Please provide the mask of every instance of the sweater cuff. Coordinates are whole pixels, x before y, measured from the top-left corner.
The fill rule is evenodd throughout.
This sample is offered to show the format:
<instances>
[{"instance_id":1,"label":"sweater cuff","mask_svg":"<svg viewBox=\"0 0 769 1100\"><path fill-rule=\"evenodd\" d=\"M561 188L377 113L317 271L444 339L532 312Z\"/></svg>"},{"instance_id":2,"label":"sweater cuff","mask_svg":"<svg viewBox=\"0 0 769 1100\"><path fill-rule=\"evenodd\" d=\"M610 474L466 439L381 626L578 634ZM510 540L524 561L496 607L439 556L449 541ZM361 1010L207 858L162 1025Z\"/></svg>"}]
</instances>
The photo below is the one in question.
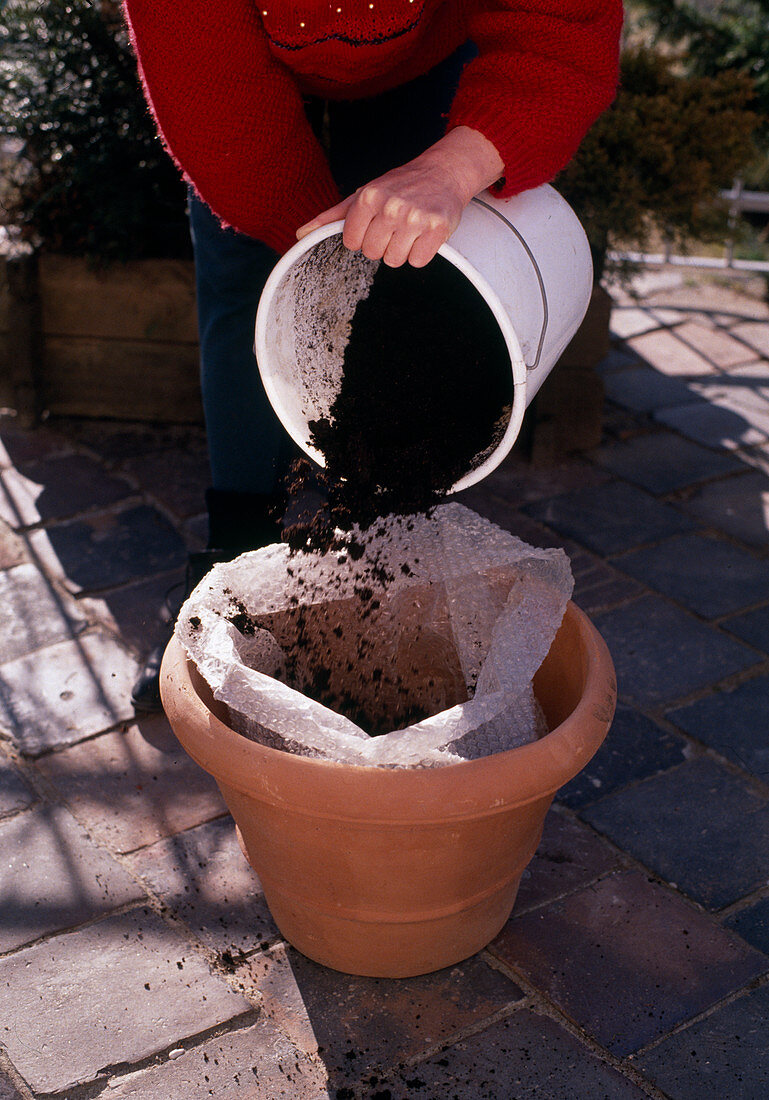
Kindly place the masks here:
<instances>
[{"instance_id":1,"label":"sweater cuff","mask_svg":"<svg viewBox=\"0 0 769 1100\"><path fill-rule=\"evenodd\" d=\"M478 131L494 145L504 163L504 176L490 189L503 199L550 181L573 157L584 135L572 119L558 117L557 110L545 119L541 103L537 111L534 104L521 103L518 111L503 106L510 103L510 88L504 80L489 82L487 73L483 96L469 80L459 90L450 110L447 129L462 125Z\"/></svg>"},{"instance_id":2,"label":"sweater cuff","mask_svg":"<svg viewBox=\"0 0 769 1100\"><path fill-rule=\"evenodd\" d=\"M281 254L297 243L296 230L322 212L339 203L341 196L332 179L323 177L303 186L298 185L281 195L269 224L256 225L253 234Z\"/></svg>"},{"instance_id":3,"label":"sweater cuff","mask_svg":"<svg viewBox=\"0 0 769 1100\"><path fill-rule=\"evenodd\" d=\"M238 209L225 212L218 208L208 198L205 187L199 187L194 179L186 176L198 195L212 210L224 227L228 227L262 242L280 254L284 253L297 243L296 230L316 216L340 202L340 195L332 180L322 175L307 186L295 184L281 188L276 180L269 208L265 208L264 196L254 197L249 203L239 202Z\"/></svg>"}]
</instances>

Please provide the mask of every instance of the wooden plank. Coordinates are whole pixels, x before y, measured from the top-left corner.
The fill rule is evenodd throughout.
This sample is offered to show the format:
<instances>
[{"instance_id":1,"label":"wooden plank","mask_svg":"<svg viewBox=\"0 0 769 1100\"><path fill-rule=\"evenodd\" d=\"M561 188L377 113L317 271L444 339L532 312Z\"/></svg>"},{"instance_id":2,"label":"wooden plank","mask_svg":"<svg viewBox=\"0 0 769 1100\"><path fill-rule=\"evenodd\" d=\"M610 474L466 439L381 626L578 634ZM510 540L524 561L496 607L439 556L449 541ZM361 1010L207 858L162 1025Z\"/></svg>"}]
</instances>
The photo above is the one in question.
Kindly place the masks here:
<instances>
[{"instance_id":1,"label":"wooden plank","mask_svg":"<svg viewBox=\"0 0 769 1100\"><path fill-rule=\"evenodd\" d=\"M42 410L40 402L40 367L42 356L42 339L37 277L37 256L32 250L21 248L6 256L4 264L8 288L9 304L6 360L4 365L11 397L10 405L17 413L20 425L27 427L35 425Z\"/></svg>"},{"instance_id":2,"label":"wooden plank","mask_svg":"<svg viewBox=\"0 0 769 1100\"><path fill-rule=\"evenodd\" d=\"M10 294L6 266L6 261L4 256L0 255L0 333L5 334L9 332L11 326L10 319Z\"/></svg>"},{"instance_id":3,"label":"wooden plank","mask_svg":"<svg viewBox=\"0 0 769 1100\"><path fill-rule=\"evenodd\" d=\"M123 420L160 421L175 423L202 423L198 350L196 345L66 338L50 336L45 339L45 364L42 386L44 407L54 415L115 418Z\"/></svg>"},{"instance_id":4,"label":"wooden plank","mask_svg":"<svg viewBox=\"0 0 769 1100\"><path fill-rule=\"evenodd\" d=\"M39 260L39 273L43 328L47 335L195 343L198 339L195 301L194 268L191 261L169 260L142 260L121 264L115 263L104 269L93 269L83 259L44 253Z\"/></svg>"}]
</instances>

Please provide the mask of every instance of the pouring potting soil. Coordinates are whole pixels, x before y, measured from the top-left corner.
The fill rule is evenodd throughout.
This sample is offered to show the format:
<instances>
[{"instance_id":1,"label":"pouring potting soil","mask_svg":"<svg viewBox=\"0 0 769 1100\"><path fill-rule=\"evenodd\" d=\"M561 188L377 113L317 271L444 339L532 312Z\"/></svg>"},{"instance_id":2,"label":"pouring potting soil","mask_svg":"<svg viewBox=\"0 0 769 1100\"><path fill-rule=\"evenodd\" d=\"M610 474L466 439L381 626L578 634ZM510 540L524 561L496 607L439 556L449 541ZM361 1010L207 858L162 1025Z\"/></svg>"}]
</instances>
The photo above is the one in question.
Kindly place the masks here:
<instances>
[{"instance_id":1,"label":"pouring potting soil","mask_svg":"<svg viewBox=\"0 0 769 1100\"><path fill-rule=\"evenodd\" d=\"M440 503L460 477L494 447L508 420L513 395L508 353L492 313L469 282L441 259L423 271L380 267L352 319L340 387L327 417L313 423L314 440L327 462L321 478L329 503L288 531L288 544L265 548L213 569L182 610L176 631L217 698L228 705L231 725L246 736L287 751L351 762L395 766L433 766L511 748L542 735L546 728L530 683L558 628L573 585L567 557L559 550L535 550L458 504Z\"/></svg>"},{"instance_id":2,"label":"pouring potting soil","mask_svg":"<svg viewBox=\"0 0 769 1100\"><path fill-rule=\"evenodd\" d=\"M503 436L512 410L513 386L508 349L491 309L468 279L447 261L438 256L425 268L390 268L380 263L366 296L356 305L344 354L341 384L328 417L310 422L313 442L326 460L321 479L329 496L329 509L304 531L298 525L287 534L292 546L302 546L305 533L311 546L327 545L332 528L367 527L382 515L422 512L443 498L462 476L482 463Z\"/></svg>"}]
</instances>

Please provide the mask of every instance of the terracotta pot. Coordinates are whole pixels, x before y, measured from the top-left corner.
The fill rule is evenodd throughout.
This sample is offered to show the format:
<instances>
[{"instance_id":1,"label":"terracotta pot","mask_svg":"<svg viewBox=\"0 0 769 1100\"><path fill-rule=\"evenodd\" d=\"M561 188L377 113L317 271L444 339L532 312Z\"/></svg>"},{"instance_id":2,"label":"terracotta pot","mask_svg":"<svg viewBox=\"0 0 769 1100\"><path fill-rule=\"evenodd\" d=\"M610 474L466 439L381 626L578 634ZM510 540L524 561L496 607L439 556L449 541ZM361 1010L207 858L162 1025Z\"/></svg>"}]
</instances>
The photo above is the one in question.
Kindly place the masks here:
<instances>
[{"instance_id":1,"label":"terracotta pot","mask_svg":"<svg viewBox=\"0 0 769 1100\"><path fill-rule=\"evenodd\" d=\"M348 765L295 756L251 742L228 727L220 708L175 638L167 648L161 673L162 699L172 727L187 753L215 778L238 827L244 852L260 879L274 920L287 940L314 961L348 973L381 977L409 977L449 966L479 951L499 932L511 913L523 870L533 856L555 791L579 772L603 742L614 713L616 690L612 661L604 642L585 615L571 603L555 641L535 680L535 690L552 731L540 741L482 759L430 769L389 769Z\"/></svg>"}]
</instances>

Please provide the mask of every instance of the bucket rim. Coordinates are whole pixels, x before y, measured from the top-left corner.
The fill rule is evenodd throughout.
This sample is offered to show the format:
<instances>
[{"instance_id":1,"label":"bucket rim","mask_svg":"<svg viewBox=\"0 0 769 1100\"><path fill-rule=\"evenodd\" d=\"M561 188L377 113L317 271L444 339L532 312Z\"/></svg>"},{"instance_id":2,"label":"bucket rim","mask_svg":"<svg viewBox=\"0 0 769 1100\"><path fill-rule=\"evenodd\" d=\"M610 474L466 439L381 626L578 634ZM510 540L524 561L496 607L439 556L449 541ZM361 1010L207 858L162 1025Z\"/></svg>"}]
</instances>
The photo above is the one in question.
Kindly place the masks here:
<instances>
[{"instance_id":1,"label":"bucket rim","mask_svg":"<svg viewBox=\"0 0 769 1100\"><path fill-rule=\"evenodd\" d=\"M527 367L515 329L497 293L482 274L456 249L445 242L436 253L448 261L470 281L489 307L500 329L508 351L513 379L513 397L510 417L503 436L484 461L461 477L449 490L449 495L461 491L483 480L506 458L519 434L526 408ZM260 377L270 404L287 432L296 444L321 467L325 467L325 458L300 431L295 430L291 418L286 418L283 403L270 366L272 357L267 329L272 305L278 289L286 275L303 256L329 237L343 235L344 221L338 220L311 231L288 250L272 269L261 294L256 315L254 349Z\"/></svg>"}]
</instances>

